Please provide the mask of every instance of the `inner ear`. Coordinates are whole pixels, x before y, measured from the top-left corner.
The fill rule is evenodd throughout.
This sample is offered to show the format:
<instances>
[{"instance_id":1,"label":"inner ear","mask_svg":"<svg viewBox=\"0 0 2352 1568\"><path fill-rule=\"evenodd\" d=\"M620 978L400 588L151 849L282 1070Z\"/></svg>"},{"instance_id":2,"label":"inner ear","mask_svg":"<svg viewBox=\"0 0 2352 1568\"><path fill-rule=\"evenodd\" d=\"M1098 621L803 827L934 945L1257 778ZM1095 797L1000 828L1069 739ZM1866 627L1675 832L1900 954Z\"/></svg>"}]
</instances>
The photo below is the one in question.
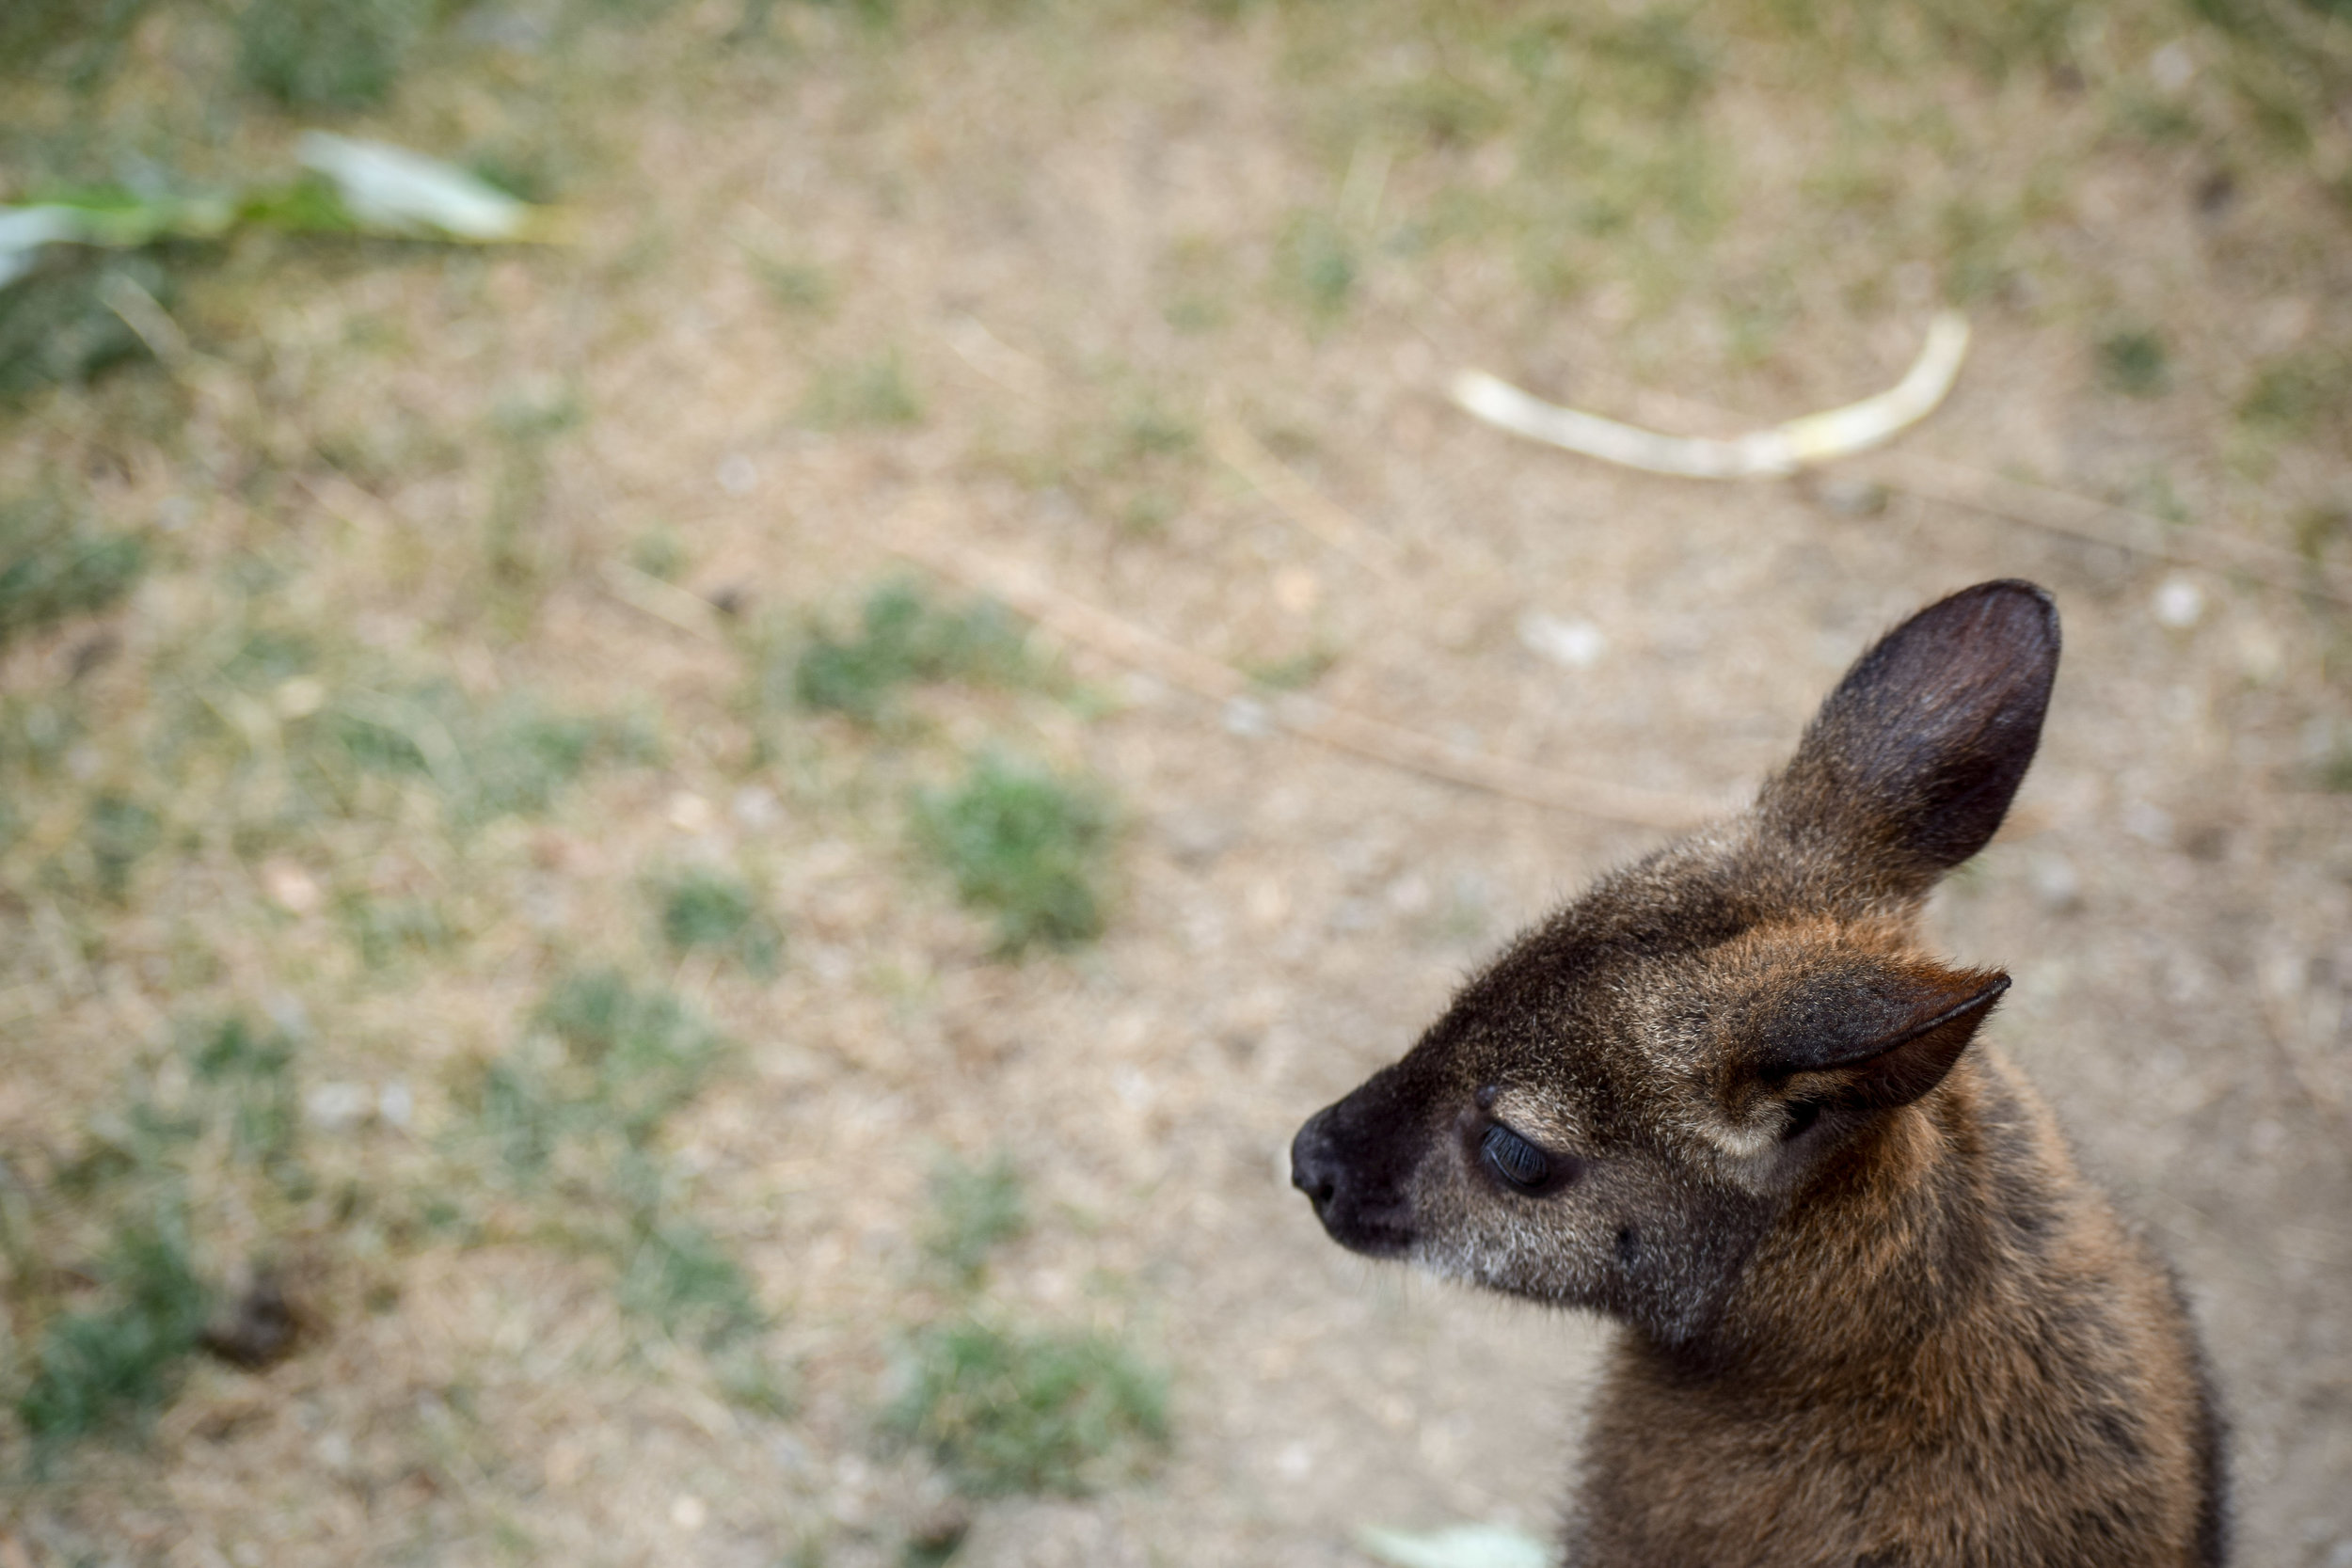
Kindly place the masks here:
<instances>
[{"instance_id":1,"label":"inner ear","mask_svg":"<svg viewBox=\"0 0 2352 1568\"><path fill-rule=\"evenodd\" d=\"M1767 786L1759 804L1766 820L1788 839L1865 878L1911 893L1979 851L1996 831L2037 748L2059 654L2058 623L2051 596L2031 583L2002 579L1968 588L1917 612L1866 652L1825 702L1786 770Z\"/></svg>"},{"instance_id":2,"label":"inner ear","mask_svg":"<svg viewBox=\"0 0 2352 1568\"><path fill-rule=\"evenodd\" d=\"M2011 982L2006 974L1984 971L1954 971L1922 965L1894 970L1839 998L1836 984L1784 1017L1760 1044L1755 1066L1766 1087L1790 1105L1797 1121L1807 1125L1826 1109L1884 1110L1910 1103L1931 1091L1945 1078Z\"/></svg>"}]
</instances>

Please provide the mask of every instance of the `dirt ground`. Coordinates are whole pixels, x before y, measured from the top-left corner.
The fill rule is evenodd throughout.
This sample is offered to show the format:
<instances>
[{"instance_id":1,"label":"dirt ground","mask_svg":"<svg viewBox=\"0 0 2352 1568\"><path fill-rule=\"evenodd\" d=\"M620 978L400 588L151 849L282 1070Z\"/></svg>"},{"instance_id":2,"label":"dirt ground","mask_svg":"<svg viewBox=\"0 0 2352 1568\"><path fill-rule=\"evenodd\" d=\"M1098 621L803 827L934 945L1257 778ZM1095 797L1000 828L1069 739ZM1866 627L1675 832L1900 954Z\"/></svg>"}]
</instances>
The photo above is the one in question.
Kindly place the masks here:
<instances>
[{"instance_id":1,"label":"dirt ground","mask_svg":"<svg viewBox=\"0 0 2352 1568\"><path fill-rule=\"evenodd\" d=\"M62 704L86 738L52 768L18 740L0 921L0 1144L48 1261L9 1249L11 1389L98 1242L62 1175L199 1014L294 1019L317 1196L242 1198L241 1176L189 1177L200 1273L281 1259L304 1324L293 1354L259 1371L195 1357L152 1416L39 1461L12 1432L6 1562L494 1562L1358 1564L1361 1527L1551 1526L1604 1327L1464 1294L1343 1255L1286 1183L1295 1126L1405 1047L1484 953L1662 830L1509 800L1313 743L1267 720L1280 686L1476 752L1695 801L1736 802L1779 760L1846 661L1901 612L1969 581L2018 575L2057 593L2067 649L2043 746L2005 837L1935 899L1938 942L2016 978L1992 1036L2045 1089L2095 1173L2178 1265L2233 1418L2241 1562L2352 1566L2352 730L2344 553L2352 260L2332 119L2280 144L2233 85L2245 39L2159 6L2072 10L2044 52L1905 10L1878 41L1846 10L1810 27L1773 8L1299 6L843 9L686 7L568 33L529 8L466 11L389 105L344 126L440 152L521 148L583 224L576 247L526 253L252 240L176 261L191 361L30 394L0 412L0 473L16 494L49 477L153 549L126 601L0 649L10 719ZM599 1203L474 1181L452 1153L474 1081L566 963L654 973L733 1041L730 1064L664 1126L662 1168L755 1290L781 1396L736 1399L704 1355L631 1316L589 1233ZM1015 1322L1097 1326L1168 1374L1171 1443L1138 1477L1089 1495L956 1497L942 1467L882 1432L914 1328L949 1307L923 1250L932 1169L1006 1153L1032 1218L986 1265L986 1308ZM418 796L289 827L256 817L257 759L291 725L208 683L225 626L300 627L330 692L401 670L657 725L659 755L584 773L546 805L460 834ZM1941 300L1967 309L1977 336L1954 394L1901 449L2162 517L2171 561L1844 475L1708 485L1618 471L1486 429L1442 396L1463 365L1645 422L1725 434L1891 385ZM954 544L1268 683L1263 700L1210 703L1104 651L1039 631L1077 691L926 689L892 726L758 703L760 650L909 568L892 540ZM1000 745L1098 780L1119 817L1104 938L1009 961L910 840L904 800ZM172 146L171 80L218 63L206 31L172 13L143 25L112 88L23 100L11 186L77 157ZM644 879L690 864L729 867L759 889L784 941L774 973L664 952L645 935ZM56 875L94 790L132 791L167 825L111 901ZM339 900L391 888L442 909L452 936L386 969L356 958ZM296 117L251 112L184 156L217 167L283 146ZM1271 492L1224 458L1237 426L1302 487ZM183 686L223 716L215 740L166 746ZM2233 539L2279 552L2277 570L2204 570ZM548 436L516 436L513 408L563 404ZM511 538L492 527L516 473L531 483Z\"/></svg>"}]
</instances>

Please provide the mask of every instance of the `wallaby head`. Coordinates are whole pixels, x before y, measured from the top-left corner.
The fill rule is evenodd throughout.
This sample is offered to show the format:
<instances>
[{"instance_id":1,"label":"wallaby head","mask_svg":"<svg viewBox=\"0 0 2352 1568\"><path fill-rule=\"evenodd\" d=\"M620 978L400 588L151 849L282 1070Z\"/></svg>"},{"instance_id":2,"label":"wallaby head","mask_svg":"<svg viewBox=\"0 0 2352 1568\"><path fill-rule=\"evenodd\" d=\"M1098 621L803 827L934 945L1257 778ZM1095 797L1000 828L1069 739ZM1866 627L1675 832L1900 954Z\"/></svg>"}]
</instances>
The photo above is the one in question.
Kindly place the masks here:
<instances>
[{"instance_id":1,"label":"wallaby head","mask_svg":"<svg viewBox=\"0 0 2352 1568\"><path fill-rule=\"evenodd\" d=\"M1996 830L2035 751L2059 656L2058 619L2047 594L2025 582L1994 581L1924 609L1869 650L1825 702L1789 763L1742 818L1672 845L1606 879L1519 940L1465 990L1407 1055L1308 1121L1293 1143L1294 1177L1335 1241L1521 1296L1610 1312L1669 1342L1690 1339L1712 1323L1751 1253L1807 1177L1878 1117L1919 1099L1943 1080L2010 982L2004 974L1946 967L1915 948L1914 917L1938 876L1978 852Z\"/></svg>"},{"instance_id":2,"label":"wallaby head","mask_svg":"<svg viewBox=\"0 0 2352 1568\"><path fill-rule=\"evenodd\" d=\"M2219 1435L2195 1342L2168 1275L2082 1179L2030 1086L1975 1037L2010 983L2004 973L1950 966L1919 945L1916 916L1936 879L1980 850L1998 827L2037 748L2060 644L2050 597L2028 583L1996 580L1923 609L1862 656L1749 810L1611 876L1513 943L1400 1060L1306 1122L1293 1144L1293 1178L1343 1245L1545 1303L1598 1309L1625 1323L1589 1418L1572 1560L1598 1568L2218 1563L2226 1531Z\"/></svg>"}]
</instances>

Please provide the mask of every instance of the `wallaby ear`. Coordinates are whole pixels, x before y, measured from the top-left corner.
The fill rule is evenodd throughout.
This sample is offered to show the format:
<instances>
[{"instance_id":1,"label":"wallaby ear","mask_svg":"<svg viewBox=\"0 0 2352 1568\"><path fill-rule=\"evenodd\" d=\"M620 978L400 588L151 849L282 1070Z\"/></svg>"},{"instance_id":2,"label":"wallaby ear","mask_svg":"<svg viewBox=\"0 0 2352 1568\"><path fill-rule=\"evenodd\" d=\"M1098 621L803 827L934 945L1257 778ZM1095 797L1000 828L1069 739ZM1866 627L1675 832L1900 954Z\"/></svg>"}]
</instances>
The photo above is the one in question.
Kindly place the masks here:
<instances>
[{"instance_id":1,"label":"wallaby ear","mask_svg":"<svg viewBox=\"0 0 2352 1568\"><path fill-rule=\"evenodd\" d=\"M1814 719L1789 766L1764 789L1758 805L1766 823L1804 849L1822 851L1865 878L1891 879L1898 891L1915 892L1979 851L1996 831L2036 751L2060 650L2058 621L2050 594L2031 583L2010 579L1981 583L1931 605L1887 634L1857 661Z\"/></svg>"},{"instance_id":2,"label":"wallaby ear","mask_svg":"<svg viewBox=\"0 0 2352 1568\"><path fill-rule=\"evenodd\" d=\"M1746 1045L1749 1067L1767 1095L1812 1109L1886 1110L1914 1101L1941 1083L2011 982L2007 974L1991 971L1955 971L1921 961L1821 975L1775 1001Z\"/></svg>"}]
</instances>

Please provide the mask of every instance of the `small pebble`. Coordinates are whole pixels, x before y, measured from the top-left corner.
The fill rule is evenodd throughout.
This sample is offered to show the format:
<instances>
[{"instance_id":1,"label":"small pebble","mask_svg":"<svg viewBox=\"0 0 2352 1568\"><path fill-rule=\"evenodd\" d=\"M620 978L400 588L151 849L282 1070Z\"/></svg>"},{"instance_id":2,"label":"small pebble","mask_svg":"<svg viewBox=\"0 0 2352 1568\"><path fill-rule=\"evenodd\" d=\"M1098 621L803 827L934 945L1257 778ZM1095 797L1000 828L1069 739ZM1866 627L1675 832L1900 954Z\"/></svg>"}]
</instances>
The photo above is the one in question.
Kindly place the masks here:
<instances>
[{"instance_id":1,"label":"small pebble","mask_svg":"<svg viewBox=\"0 0 2352 1568\"><path fill-rule=\"evenodd\" d=\"M2185 576L2169 577L2158 588L2153 602L2153 612L2160 625L2176 629L2184 629L2193 626L2201 618L2205 608L2205 594L2199 584Z\"/></svg>"},{"instance_id":2,"label":"small pebble","mask_svg":"<svg viewBox=\"0 0 2352 1568\"><path fill-rule=\"evenodd\" d=\"M2029 863L2029 882L2037 900L2046 909L2054 912L2064 912L2078 907L2081 900L2081 887L2079 874L2070 860L2059 854L2040 854Z\"/></svg>"},{"instance_id":3,"label":"small pebble","mask_svg":"<svg viewBox=\"0 0 2352 1568\"><path fill-rule=\"evenodd\" d=\"M783 813L781 802L773 791L761 784L747 784L737 790L730 803L730 814L739 825L749 831L761 832L774 827L782 820Z\"/></svg>"},{"instance_id":4,"label":"small pebble","mask_svg":"<svg viewBox=\"0 0 2352 1568\"><path fill-rule=\"evenodd\" d=\"M317 881L299 864L281 857L273 857L263 863L260 872L264 891L269 899L290 913L304 915L315 911L323 899Z\"/></svg>"},{"instance_id":5,"label":"small pebble","mask_svg":"<svg viewBox=\"0 0 2352 1568\"><path fill-rule=\"evenodd\" d=\"M304 1096L305 1114L309 1120L321 1131L332 1134L348 1131L364 1119L376 1103L376 1098L364 1085L352 1082L330 1081L312 1085Z\"/></svg>"},{"instance_id":6,"label":"small pebble","mask_svg":"<svg viewBox=\"0 0 2352 1568\"><path fill-rule=\"evenodd\" d=\"M1588 670L1599 660L1607 649L1607 637L1597 625L1581 619L1558 617L1537 610L1529 610L1518 623L1518 635L1523 646L1546 659L1571 670Z\"/></svg>"},{"instance_id":7,"label":"small pebble","mask_svg":"<svg viewBox=\"0 0 2352 1568\"><path fill-rule=\"evenodd\" d=\"M1431 884L1423 878L1414 873L1406 873L1391 883L1386 892L1386 902L1392 911L1401 915L1417 915L1428 911L1434 902L1435 896Z\"/></svg>"},{"instance_id":8,"label":"small pebble","mask_svg":"<svg viewBox=\"0 0 2352 1568\"><path fill-rule=\"evenodd\" d=\"M2188 86L2195 74L2195 59L2185 41L2175 40L2155 51L2149 60L2150 78L2165 93L2178 93Z\"/></svg>"},{"instance_id":9,"label":"small pebble","mask_svg":"<svg viewBox=\"0 0 2352 1568\"><path fill-rule=\"evenodd\" d=\"M307 1010L300 999L288 992L278 991L265 998L264 1009L273 1025L285 1034L299 1038L310 1035L310 1023Z\"/></svg>"},{"instance_id":10,"label":"small pebble","mask_svg":"<svg viewBox=\"0 0 2352 1568\"><path fill-rule=\"evenodd\" d=\"M1315 575L1305 568L1287 567L1276 572L1273 580L1273 592L1276 601L1285 611L1295 615L1303 615L1311 611L1320 601L1321 586Z\"/></svg>"}]
</instances>

